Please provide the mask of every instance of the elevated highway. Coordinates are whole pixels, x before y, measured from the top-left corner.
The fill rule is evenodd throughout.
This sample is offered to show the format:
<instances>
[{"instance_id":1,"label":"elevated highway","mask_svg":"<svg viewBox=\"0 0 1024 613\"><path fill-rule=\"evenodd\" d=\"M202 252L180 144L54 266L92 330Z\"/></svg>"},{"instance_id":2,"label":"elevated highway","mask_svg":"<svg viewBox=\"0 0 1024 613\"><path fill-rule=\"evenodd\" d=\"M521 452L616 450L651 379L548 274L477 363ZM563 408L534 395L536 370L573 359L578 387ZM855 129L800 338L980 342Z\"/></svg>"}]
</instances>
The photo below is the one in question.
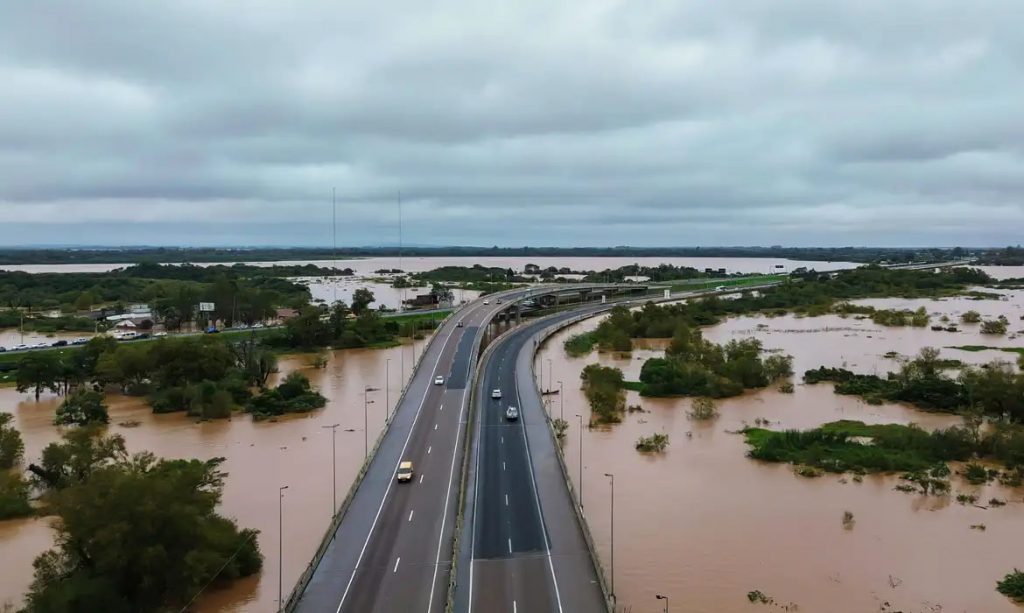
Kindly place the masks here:
<instances>
[{"instance_id":1,"label":"elevated highway","mask_svg":"<svg viewBox=\"0 0 1024 613\"><path fill-rule=\"evenodd\" d=\"M283 608L289 611L340 612L445 611L452 560L457 496L465 447L470 382L473 380L480 346L487 335L489 324L501 312L514 312L518 315L524 302L542 300L544 296L557 295L565 288L581 297L580 286L558 286L513 290L482 298L452 314L437 332L424 353L375 451L340 509L315 557ZM413 461L415 474L410 483L396 483L395 476L399 462ZM630 293L643 286L608 286L608 289L628 287ZM586 292L590 300L599 301L600 295ZM435 377L442 376L445 383L435 386Z\"/></svg>"}]
</instances>

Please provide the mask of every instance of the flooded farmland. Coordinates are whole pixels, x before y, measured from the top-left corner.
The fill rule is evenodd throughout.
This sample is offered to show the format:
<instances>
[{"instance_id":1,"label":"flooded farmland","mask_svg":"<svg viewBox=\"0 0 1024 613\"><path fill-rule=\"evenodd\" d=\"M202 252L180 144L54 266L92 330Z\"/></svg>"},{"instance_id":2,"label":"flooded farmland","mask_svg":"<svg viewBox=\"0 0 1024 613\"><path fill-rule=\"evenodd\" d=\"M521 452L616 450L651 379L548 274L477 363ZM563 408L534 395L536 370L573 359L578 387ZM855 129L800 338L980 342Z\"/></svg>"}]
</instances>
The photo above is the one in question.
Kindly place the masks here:
<instances>
[{"instance_id":1,"label":"flooded farmland","mask_svg":"<svg viewBox=\"0 0 1024 613\"><path fill-rule=\"evenodd\" d=\"M709 423L688 420L689 399L648 399L627 391L627 405L641 405L645 412L628 414L622 424L582 431L584 509L605 569L610 568L610 486L605 473L615 474L615 589L621 610L637 613L663 611L656 594L669 595L673 609L706 613L787 610L788 604L812 612L921 611L1015 612L1021 609L995 590L996 581L1024 563L1019 544L1024 541L1024 490L993 485L973 486L954 476L953 496L927 497L893 491L897 476L866 476L861 483L834 474L811 480L795 475L791 466L750 461L742 435L732 433L763 418L771 429L808 428L839 419L855 419L870 423L916 423L927 429L957 425L961 418L896 404L868 405L855 397L835 395L830 384L803 385L799 375L821 365L846 367L856 372L883 374L900 366L886 352L912 356L925 346L979 345L1024 346L1024 340L979 334L976 325L961 325L958 333L934 332L927 328L885 328L869 321L831 316L814 317L737 317L704 330L706 338L719 343L754 336L768 349L794 355L794 394L765 389L718 401L719 418ZM563 330L542 347L536 370L547 380L564 382L565 397L547 396L554 416L564 412L570 428L563 449L572 480L579 486L579 413L586 425L590 410L579 386L583 366L595 362L622 369L627 380L637 380L644 359L662 355L665 341L640 341L631 355L593 354L580 358L567 357L561 345L569 336L596 327L596 319ZM965 299L857 301L885 308L918 308L951 316L973 308L988 315L1006 314L1012 332L1023 327L1024 292L1007 292L1007 301ZM637 438L655 433L668 433L671 444L664 454L643 455L633 449ZM943 349L943 356L975 364L1016 355L993 351L973 352ZM981 502L997 496L1010 503L1001 508L979 508L952 500L959 493L974 493ZM775 604L751 604L746 595L757 589ZM844 526L843 513L852 512L852 524Z\"/></svg>"},{"instance_id":2,"label":"flooded farmland","mask_svg":"<svg viewBox=\"0 0 1024 613\"><path fill-rule=\"evenodd\" d=\"M262 574L206 594L198 602L198 612L262 612L276 610L278 561L278 486L288 484L283 507L283 579L286 594L310 560L328 524L332 509L331 434L324 426L337 423L337 490L340 503L364 460L364 439L372 446L385 423L385 414L396 404L405 381L412 373L413 358L421 354L427 340L389 349L361 349L333 351L325 369L309 367L310 356L281 357L277 379L300 368L328 400L327 407L312 414L256 423L245 413L228 419L198 423L182 414L155 415L141 398L109 396L111 424L107 432L124 435L130 453L147 450L166 458L227 458L221 468L228 473L220 512L237 520L241 527L260 529L259 544L265 557ZM47 518L0 521L0 542L4 571L0 575L0 605L8 601L18 606L32 578L32 559L52 545L53 532ZM51 420L60 399L47 394L37 404L31 396L0 387L0 410L15 414L15 424L24 438L26 462L37 461L41 448L60 437ZM364 430L363 390L366 385L380 389L369 394L368 429Z\"/></svg>"}]
</instances>

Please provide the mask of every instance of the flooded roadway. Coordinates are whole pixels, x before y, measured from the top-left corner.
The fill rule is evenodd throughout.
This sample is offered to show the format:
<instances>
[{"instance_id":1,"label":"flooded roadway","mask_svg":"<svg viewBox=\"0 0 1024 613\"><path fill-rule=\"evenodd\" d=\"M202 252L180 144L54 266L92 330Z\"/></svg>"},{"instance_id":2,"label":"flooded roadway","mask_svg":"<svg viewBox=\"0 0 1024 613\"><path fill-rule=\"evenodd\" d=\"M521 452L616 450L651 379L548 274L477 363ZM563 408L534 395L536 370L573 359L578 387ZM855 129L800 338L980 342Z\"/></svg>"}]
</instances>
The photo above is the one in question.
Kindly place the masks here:
<instances>
[{"instance_id":1,"label":"flooded roadway","mask_svg":"<svg viewBox=\"0 0 1024 613\"><path fill-rule=\"evenodd\" d=\"M976 493L982 506L993 496L1007 500L1007 507L983 509L958 504L950 497L926 497L894 491L895 476L866 476L861 484L834 474L815 479L797 477L788 465L760 463L746 458L743 436L730 433L765 418L772 429L807 428L838 419L856 419L871 423L917 423L929 429L957 424L960 418L893 404L870 406L853 397L834 395L831 385L802 385L800 374L821 364L883 374L899 365L883 355L890 350L911 356L925 346L980 344L1023 346L1024 341L995 340L963 324L958 334L915 328L884 328L866 320L831 316L807 318L787 317L739 317L705 329L705 336L716 343L755 335L765 346L794 356L795 392L787 395L770 388L717 402L721 417L708 424L688 420L689 399L647 399L628 391L627 405L641 405L646 412L628 414L620 425L583 431L583 490L586 515L606 570L610 565L610 488L605 473L615 473L615 584L620 610L639 613L663 611L656 594L669 595L673 610L709 613L780 611L791 602L806 612L860 613L870 611L1012 613L1021 609L995 590L996 581L1024 563L1019 544L1024 541L1024 489L971 485L954 476L953 493ZM571 335L596 327L595 319L560 332L543 347L536 369L548 381L564 381L565 397L548 396L554 416L564 413L570 426L563 450L574 484L580 478L578 413L586 424L590 412L578 383L583 366L595 362L623 369L627 380L637 380L644 359L663 354L665 341L642 341L630 357L595 353L579 359L566 356L561 343ZM1024 292L1012 292L1010 302L965 300L869 301L877 307L925 308L951 316L969 309L1008 316L1013 331L1023 327ZM665 454L643 455L632 448L638 437L660 432L670 435L670 446ZM1015 355L989 351L975 353L945 349L942 355L974 364ZM755 589L773 598L776 605L750 604L746 594ZM845 510L854 515L852 530L842 525ZM986 530L970 529L984 523Z\"/></svg>"}]
</instances>

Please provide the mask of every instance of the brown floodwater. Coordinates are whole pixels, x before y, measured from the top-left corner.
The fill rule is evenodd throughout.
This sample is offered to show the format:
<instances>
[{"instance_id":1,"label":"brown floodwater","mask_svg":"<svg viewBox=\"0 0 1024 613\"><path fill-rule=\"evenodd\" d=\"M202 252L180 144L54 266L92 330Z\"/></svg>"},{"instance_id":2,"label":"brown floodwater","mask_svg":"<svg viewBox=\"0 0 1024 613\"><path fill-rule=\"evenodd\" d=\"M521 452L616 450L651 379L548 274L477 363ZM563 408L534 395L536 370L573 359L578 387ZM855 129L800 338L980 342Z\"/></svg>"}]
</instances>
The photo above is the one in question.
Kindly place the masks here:
<instances>
[{"instance_id":1,"label":"brown floodwater","mask_svg":"<svg viewBox=\"0 0 1024 613\"><path fill-rule=\"evenodd\" d=\"M220 510L243 526L260 530L259 543L265 558L261 576L238 582L227 588L208 592L198 600L198 612L262 612L276 610L278 565L278 486L287 485L283 507L283 578L285 597L310 560L329 523L332 508L331 433L322 426L337 423L337 495L340 503L364 460L364 431L371 447L385 423L385 412L397 402L405 380L411 375L414 356L422 354L426 339L395 348L376 350L362 349L331 352L328 366L320 371L309 366L310 356L282 357L278 379L300 368L329 400L325 408L308 415L255 423L249 416L199 423L181 414L154 415L141 399L114 395L109 398L111 425L108 432L123 434L130 452L148 450L161 457L206 459L222 455L227 476ZM0 522L0 545L4 571L0 573L0 605L7 601L19 605L32 577L32 559L52 545L53 533L46 518ZM47 395L36 403L31 396L0 387L0 411L12 413L24 440L26 461L37 461L42 447L60 437L51 420L60 399ZM369 394L368 430L364 430L363 390L366 385L380 389Z\"/></svg>"},{"instance_id":2,"label":"brown floodwater","mask_svg":"<svg viewBox=\"0 0 1024 613\"><path fill-rule=\"evenodd\" d=\"M650 257L409 257L388 256L356 259L340 259L336 261L339 268L351 268L358 276L371 276L379 269L399 269L409 272L422 272L445 266L471 266L475 264L491 267L502 267L522 271L526 263L533 263L545 268L551 266L559 268L568 267L574 270L601 270L635 264L655 266L662 263L680 266L691 266L702 270L706 268L726 268L729 273L764 273L782 270L788 272L799 267L828 270L857 267L857 263L843 262L818 262L770 258ZM50 264L8 265L0 266L0 270L17 270L34 273L45 272L103 272L128 266L122 263L105 264ZM332 259L318 260L259 262L242 262L257 266L314 264L325 268L333 265ZM774 269L775 264L781 264L783 269ZM232 265L236 262L227 262L218 264ZM211 263L195 263L201 267Z\"/></svg>"},{"instance_id":3,"label":"brown floodwater","mask_svg":"<svg viewBox=\"0 0 1024 613\"><path fill-rule=\"evenodd\" d=\"M1023 563L1019 544L1024 541L1024 489L971 485L954 477L952 497L926 497L894 491L897 476L866 476L861 484L833 474L812 480L794 475L791 466L750 461L741 435L731 433L762 418L774 429L807 428L838 419L856 419L871 423L917 423L928 429L958 424L959 417L925 412L900 404L868 405L853 397L835 395L830 385L803 385L798 375L821 364L883 374L899 365L883 355L890 350L911 356L925 346L1004 343L968 329L956 334L909 328L882 328L867 320L830 316L811 318L785 317L737 317L705 330L705 337L718 342L755 335L765 346L794 356L795 392L787 395L770 388L719 401L720 417L708 424L688 420L689 399L647 399L628 391L626 404L642 406L645 412L628 414L622 424L583 431L583 493L586 516L606 570L610 565L610 486L605 473L615 473L615 588L621 610L643 613L663 610L655 594L669 595L673 610L713 613L779 611L790 602L809 612L921 611L1020 612L1020 608L994 590L996 581ZM598 320L589 320L558 333L543 346L536 367L546 381L564 381L565 397L548 396L555 417L563 410L570 427L563 449L571 477L578 487L579 413L586 424L590 412L578 383L583 366L595 362L621 368L628 379L636 380L645 358L662 355L666 341L644 341L631 355L593 354L580 358L568 358L561 345L568 336L596 327ZM1024 302L1024 292L1010 292L1009 302L964 300L870 301L875 306L917 308L952 315L970 308L989 314L1006 314L1014 325ZM642 455L632 447L639 437L659 432L670 434L670 446L664 454ZM994 496L1007 500L1007 507L986 509L960 505L953 498L959 493L977 493L980 506ZM1014 354L943 350L943 355L974 363ZM746 595L756 589L776 600L777 606L751 605ZM855 516L852 529L845 528L841 519L846 510ZM970 528L984 523L985 531Z\"/></svg>"}]
</instances>

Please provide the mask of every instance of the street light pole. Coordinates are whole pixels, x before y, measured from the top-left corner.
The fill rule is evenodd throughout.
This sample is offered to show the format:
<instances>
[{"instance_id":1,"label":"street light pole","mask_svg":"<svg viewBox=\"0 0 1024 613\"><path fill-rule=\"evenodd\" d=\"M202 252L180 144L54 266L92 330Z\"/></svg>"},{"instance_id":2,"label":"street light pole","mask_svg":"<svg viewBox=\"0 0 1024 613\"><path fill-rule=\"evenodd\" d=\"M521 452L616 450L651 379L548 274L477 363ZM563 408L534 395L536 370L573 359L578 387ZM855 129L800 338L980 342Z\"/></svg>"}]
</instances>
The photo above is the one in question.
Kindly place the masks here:
<instances>
[{"instance_id":1,"label":"street light pole","mask_svg":"<svg viewBox=\"0 0 1024 613\"><path fill-rule=\"evenodd\" d=\"M557 383L559 384L560 408L560 418L564 423L564 388L563 383L560 379Z\"/></svg>"},{"instance_id":2,"label":"street light pole","mask_svg":"<svg viewBox=\"0 0 1024 613\"><path fill-rule=\"evenodd\" d=\"M374 401L368 399L368 392L379 391L378 388L374 388L370 386L364 386L364 463L368 456L368 404L374 403Z\"/></svg>"},{"instance_id":3,"label":"street light pole","mask_svg":"<svg viewBox=\"0 0 1024 613\"><path fill-rule=\"evenodd\" d=\"M576 414L579 424L579 445L578 443L579 451L579 505L582 512L584 506L583 501L583 479L582 475L583 469L583 434L582 417L580 414Z\"/></svg>"},{"instance_id":4,"label":"street light pole","mask_svg":"<svg viewBox=\"0 0 1024 613\"><path fill-rule=\"evenodd\" d=\"M282 564L283 556L283 499L284 491L290 487L286 485L279 487L279 558L278 562L279 578L279 596L278 601L279 605L278 610L283 610L283 568Z\"/></svg>"},{"instance_id":5,"label":"street light pole","mask_svg":"<svg viewBox=\"0 0 1024 613\"><path fill-rule=\"evenodd\" d=\"M336 495L336 429L340 424L337 423L329 426L323 426L321 428L330 429L332 434L332 499L333 503L332 508L332 517L337 510Z\"/></svg>"},{"instance_id":6,"label":"street light pole","mask_svg":"<svg viewBox=\"0 0 1024 613\"><path fill-rule=\"evenodd\" d=\"M605 476L610 478L611 491L610 500L610 510L611 546L611 562L610 566L611 572L611 595L613 600L615 600L614 577L615 579L614 568L615 557L614 553L614 474L610 473L605 473Z\"/></svg>"},{"instance_id":7,"label":"street light pole","mask_svg":"<svg viewBox=\"0 0 1024 613\"><path fill-rule=\"evenodd\" d=\"M664 612L664 613L668 613L669 609L669 600L668 596L657 594L656 599L665 601Z\"/></svg>"}]
</instances>

